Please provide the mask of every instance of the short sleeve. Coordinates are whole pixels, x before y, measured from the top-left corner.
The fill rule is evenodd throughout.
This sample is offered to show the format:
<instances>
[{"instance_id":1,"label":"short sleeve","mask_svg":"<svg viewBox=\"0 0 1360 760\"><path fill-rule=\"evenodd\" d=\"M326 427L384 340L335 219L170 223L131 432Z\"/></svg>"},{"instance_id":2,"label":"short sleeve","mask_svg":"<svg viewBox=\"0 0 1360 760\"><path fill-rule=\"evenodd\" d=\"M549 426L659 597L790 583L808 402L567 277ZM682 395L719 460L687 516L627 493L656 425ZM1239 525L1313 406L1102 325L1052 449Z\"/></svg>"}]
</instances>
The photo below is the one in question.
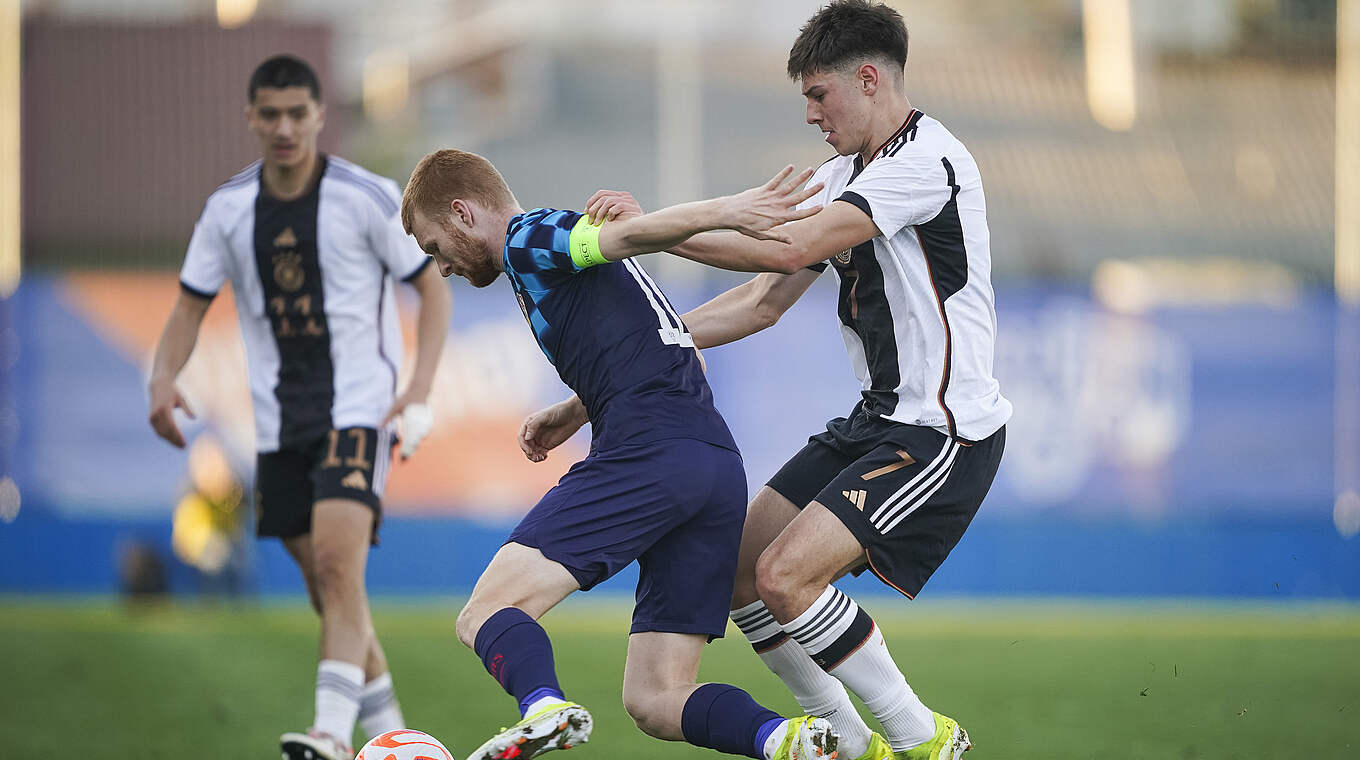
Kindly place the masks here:
<instances>
[{"instance_id":1,"label":"short sleeve","mask_svg":"<svg viewBox=\"0 0 1360 760\"><path fill-rule=\"evenodd\" d=\"M598 255L598 227L591 228L585 215L572 211L537 209L525 214L512 228L507 238L505 261L507 268L519 276L528 287L538 290L549 289L565 278L593 265L606 262ZM578 253L573 253L573 241L583 249ZM574 233L579 227L588 229Z\"/></svg>"},{"instance_id":2,"label":"short sleeve","mask_svg":"<svg viewBox=\"0 0 1360 760\"><path fill-rule=\"evenodd\" d=\"M848 202L859 208L870 217L883 235L890 238L905 227L922 224L937 216L956 190L949 179L943 162L940 158L884 156L872 162L854 179L836 200Z\"/></svg>"},{"instance_id":3,"label":"short sleeve","mask_svg":"<svg viewBox=\"0 0 1360 760\"><path fill-rule=\"evenodd\" d=\"M414 238L405 231L400 218L400 195L394 182L384 179L382 183L383 196L391 203L371 204L370 242L376 255L394 276L404 281L411 281L433 260L419 248Z\"/></svg>"},{"instance_id":4,"label":"short sleeve","mask_svg":"<svg viewBox=\"0 0 1360 760\"><path fill-rule=\"evenodd\" d=\"M813 196L798 204L797 209L803 209L815 206L823 206L830 202L828 186L824 188ZM828 161L817 170L806 184L811 185L825 180L832 162ZM823 261L818 261L804 268L821 273L826 269L827 263Z\"/></svg>"},{"instance_id":5,"label":"short sleeve","mask_svg":"<svg viewBox=\"0 0 1360 760\"><path fill-rule=\"evenodd\" d=\"M213 298L224 284L228 276L228 251L225 239L212 217L210 204L204 210L194 228L180 273L180 280L182 288L194 295L209 299Z\"/></svg>"}]
</instances>

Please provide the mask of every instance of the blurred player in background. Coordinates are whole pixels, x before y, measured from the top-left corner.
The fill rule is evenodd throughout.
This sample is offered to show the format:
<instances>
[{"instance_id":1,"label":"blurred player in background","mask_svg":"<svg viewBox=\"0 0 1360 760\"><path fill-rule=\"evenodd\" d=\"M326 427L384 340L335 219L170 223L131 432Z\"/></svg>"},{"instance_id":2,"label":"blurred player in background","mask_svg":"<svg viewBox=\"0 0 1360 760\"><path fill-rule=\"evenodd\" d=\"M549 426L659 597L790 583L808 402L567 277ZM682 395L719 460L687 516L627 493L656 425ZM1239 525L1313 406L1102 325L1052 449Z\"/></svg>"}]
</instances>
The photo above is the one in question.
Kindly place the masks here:
<instances>
[{"instance_id":1,"label":"blurred player in background","mask_svg":"<svg viewBox=\"0 0 1360 760\"><path fill-rule=\"evenodd\" d=\"M791 688L805 712L828 718L840 736L843 758L957 758L972 745L957 721L927 709L895 665L872 618L830 583L848 572L868 569L888 585L912 599L961 538L994 480L1004 446L1004 426L1012 411L992 374L996 321L990 277L989 234L980 172L968 151L942 124L912 107L904 91L908 36L901 16L889 7L860 0L839 0L823 8L804 26L790 53L786 72L802 86L809 123L819 126L836 152L811 178L825 187L807 202L822 207L819 214L779 229L791 244L774 245L728 233L699 234L670 252L731 270L767 272L683 315L697 347L721 346L770 326L799 299L829 262L840 281L838 317L852 364L862 384L862 399L846 418L833 419L760 490L748 509L731 616L766 664ZM622 218L641 211L627 194L601 191L587 205L589 215ZM882 725L885 734L871 733L847 697L845 687L856 693Z\"/></svg>"},{"instance_id":2,"label":"blurred player in background","mask_svg":"<svg viewBox=\"0 0 1360 760\"><path fill-rule=\"evenodd\" d=\"M664 249L701 230L726 228L765 239L768 228L815 212L792 208L818 189L797 190L812 170L790 179L791 166L762 187L726 198L683 205L598 227L577 212L539 208L525 213L494 166L477 155L445 149L425 157L414 170L403 197L402 222L447 276L456 274L482 288L505 273L542 351L577 396L527 418L519 442L529 459L539 461L588 421L592 424L592 448L522 520L485 570L457 621L458 638L477 653L492 676L519 702L521 721L493 737L470 756L472 760L526 759L588 740L593 720L584 707L566 700L557 679L550 640L536 620L574 591L588 590L636 560L641 566L622 691L624 705L641 730L652 736L765 760L792 760L834 754L835 738L827 721L802 717L785 720L732 685L695 683L704 643L724 634L746 500L745 471L736 445L716 408L691 338L667 298L631 256Z\"/></svg>"},{"instance_id":3,"label":"blurred player in background","mask_svg":"<svg viewBox=\"0 0 1360 760\"><path fill-rule=\"evenodd\" d=\"M316 141L325 121L319 82L308 63L282 54L260 64L248 82L247 123L260 142L263 157L221 185L209 198L191 238L181 274L181 292L158 345L150 385L150 422L158 434L179 448L185 443L172 414L176 407L193 416L174 380L190 356L209 302L228 279L232 283L248 364L257 439L257 535L279 537L297 562L322 625L313 725L307 733L285 733L280 740L285 758L337 760L353 756L351 744L356 719L368 737L404 726L385 657L373 628L364 583L367 551L377 535L383 489L390 465L394 419L402 418L402 456L409 456L432 425L426 401L449 324L452 297L438 273L404 233L398 215L400 193L396 184L338 157L319 153ZM394 296L394 278L412 284L420 297L417 359L407 388L397 396L397 373L402 361L402 340Z\"/></svg>"}]
</instances>

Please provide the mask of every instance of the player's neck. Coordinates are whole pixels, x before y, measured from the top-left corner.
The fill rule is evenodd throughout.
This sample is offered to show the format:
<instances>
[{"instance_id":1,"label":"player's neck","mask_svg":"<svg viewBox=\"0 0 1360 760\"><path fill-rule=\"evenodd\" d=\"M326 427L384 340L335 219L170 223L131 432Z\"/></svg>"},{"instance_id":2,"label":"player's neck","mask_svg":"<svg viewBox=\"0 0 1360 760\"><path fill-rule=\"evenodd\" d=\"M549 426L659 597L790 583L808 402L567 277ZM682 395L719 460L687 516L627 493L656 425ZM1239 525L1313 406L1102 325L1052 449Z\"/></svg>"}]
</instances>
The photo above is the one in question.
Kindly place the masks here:
<instances>
[{"instance_id":1,"label":"player's neck","mask_svg":"<svg viewBox=\"0 0 1360 760\"><path fill-rule=\"evenodd\" d=\"M492 261L498 271L504 271L502 254L510 221L525 212L516 202L503 209L493 212L492 227L502 232L502 237L498 240L489 241Z\"/></svg>"},{"instance_id":2,"label":"player's neck","mask_svg":"<svg viewBox=\"0 0 1360 760\"><path fill-rule=\"evenodd\" d=\"M284 166L265 162L262 173L264 186L269 195L278 200L288 201L297 199L307 192L315 180L320 167L319 153L313 152L295 166Z\"/></svg>"},{"instance_id":3,"label":"player's neck","mask_svg":"<svg viewBox=\"0 0 1360 760\"><path fill-rule=\"evenodd\" d=\"M862 165L866 165L873 160L880 149L897 134L914 109L905 95L895 97L874 113L869 134L870 138L860 152Z\"/></svg>"}]
</instances>

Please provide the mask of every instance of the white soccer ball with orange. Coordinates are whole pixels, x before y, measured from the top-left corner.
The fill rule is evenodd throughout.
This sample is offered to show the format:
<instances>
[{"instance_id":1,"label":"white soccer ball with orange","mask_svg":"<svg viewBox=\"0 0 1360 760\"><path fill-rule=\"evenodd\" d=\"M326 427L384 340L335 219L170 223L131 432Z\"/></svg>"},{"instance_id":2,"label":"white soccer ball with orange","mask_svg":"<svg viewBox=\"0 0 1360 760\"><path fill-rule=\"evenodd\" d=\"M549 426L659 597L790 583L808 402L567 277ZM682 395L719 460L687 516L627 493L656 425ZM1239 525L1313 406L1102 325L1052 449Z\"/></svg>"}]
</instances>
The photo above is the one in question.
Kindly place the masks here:
<instances>
[{"instance_id":1,"label":"white soccer ball with orange","mask_svg":"<svg viewBox=\"0 0 1360 760\"><path fill-rule=\"evenodd\" d=\"M428 734L413 729L398 729L381 734L373 738L360 749L355 760L454 760L452 754L439 740Z\"/></svg>"}]
</instances>

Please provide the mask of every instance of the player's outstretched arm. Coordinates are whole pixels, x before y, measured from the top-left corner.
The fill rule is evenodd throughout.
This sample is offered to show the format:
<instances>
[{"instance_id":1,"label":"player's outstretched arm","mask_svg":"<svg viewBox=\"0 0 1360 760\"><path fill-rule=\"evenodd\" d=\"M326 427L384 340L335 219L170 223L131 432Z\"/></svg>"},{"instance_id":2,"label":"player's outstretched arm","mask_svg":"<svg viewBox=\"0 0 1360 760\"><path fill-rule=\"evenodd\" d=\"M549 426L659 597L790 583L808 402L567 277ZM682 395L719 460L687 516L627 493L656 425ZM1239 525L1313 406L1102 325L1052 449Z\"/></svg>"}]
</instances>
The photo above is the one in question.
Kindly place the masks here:
<instances>
[{"instance_id":1,"label":"player's outstretched arm","mask_svg":"<svg viewBox=\"0 0 1360 760\"><path fill-rule=\"evenodd\" d=\"M881 233L871 219L851 203L833 203L803 220L794 221L779 228L788 242L769 242L726 230L702 232L668 248L667 252L711 266L737 271L795 274L812 264L824 261ZM599 190L588 201L586 212L592 224L640 216L642 212L634 197L625 191Z\"/></svg>"},{"instance_id":2,"label":"player's outstretched arm","mask_svg":"<svg viewBox=\"0 0 1360 760\"><path fill-rule=\"evenodd\" d=\"M210 300L181 291L159 341L148 386L149 396L149 422L158 435L177 447L184 448L185 440L174 419L173 410L180 407L192 419L195 415L175 383L176 378L192 353L202 321L210 304Z\"/></svg>"},{"instance_id":3,"label":"player's outstretched arm","mask_svg":"<svg viewBox=\"0 0 1360 760\"><path fill-rule=\"evenodd\" d=\"M723 345L740 339L772 326L807 290L820 273L805 268L793 274L762 273L743 284L728 290L683 315L682 319L691 335L697 349Z\"/></svg>"},{"instance_id":4,"label":"player's outstretched arm","mask_svg":"<svg viewBox=\"0 0 1360 760\"><path fill-rule=\"evenodd\" d=\"M719 268L740 271L794 274L809 266L823 261L879 235L879 231L873 220L857 207L847 202L832 202L807 218L785 225L781 230L787 239L787 244L776 244L724 231L711 231L690 237L685 241L667 249L669 253Z\"/></svg>"},{"instance_id":5,"label":"player's outstretched arm","mask_svg":"<svg viewBox=\"0 0 1360 760\"><path fill-rule=\"evenodd\" d=\"M724 229L777 245L789 242L779 226L816 214L817 207L798 209L798 205L820 190L820 185L799 189L812 174L810 168L794 176L790 165L762 185L734 195L681 204L649 213L607 223L598 230L598 253L606 260L614 261L641 254L666 250L701 232Z\"/></svg>"}]
</instances>

